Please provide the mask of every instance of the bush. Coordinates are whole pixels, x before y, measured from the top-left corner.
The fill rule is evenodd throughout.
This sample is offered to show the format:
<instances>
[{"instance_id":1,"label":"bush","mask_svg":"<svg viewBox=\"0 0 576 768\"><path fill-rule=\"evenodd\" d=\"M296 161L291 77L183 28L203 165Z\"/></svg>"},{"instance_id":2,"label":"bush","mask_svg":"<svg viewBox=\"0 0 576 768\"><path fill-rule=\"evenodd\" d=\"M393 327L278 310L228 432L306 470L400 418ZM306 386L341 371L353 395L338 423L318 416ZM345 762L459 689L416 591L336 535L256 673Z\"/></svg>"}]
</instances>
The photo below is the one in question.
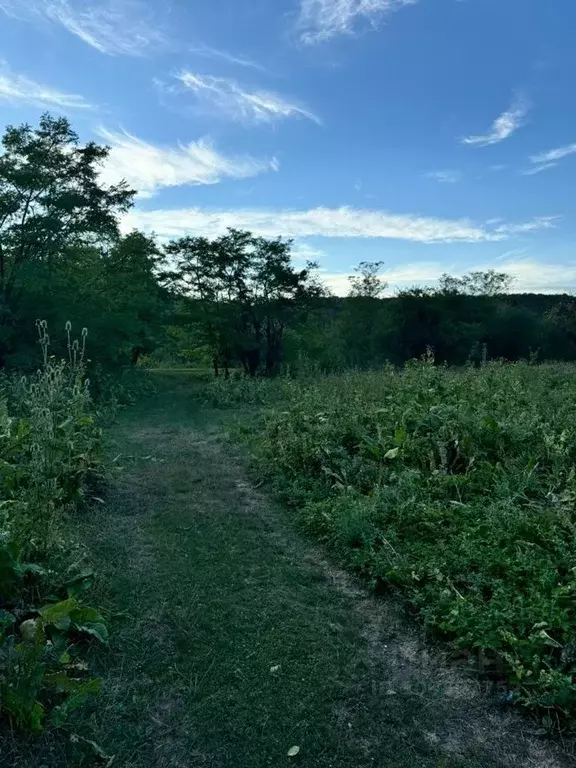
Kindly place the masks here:
<instances>
[{"instance_id":1,"label":"bush","mask_svg":"<svg viewBox=\"0 0 576 768\"><path fill-rule=\"evenodd\" d=\"M260 397L269 407L243 428L253 441L260 461L303 526L328 544L344 562L376 583L399 586L427 625L457 647L469 650L506 678L515 701L544 713L554 708L567 719L576 716L576 368L571 365L490 364L458 370L435 366L429 355L427 360L409 364L401 371L389 367L378 373L348 374L286 384L260 383Z\"/></svg>"}]
</instances>

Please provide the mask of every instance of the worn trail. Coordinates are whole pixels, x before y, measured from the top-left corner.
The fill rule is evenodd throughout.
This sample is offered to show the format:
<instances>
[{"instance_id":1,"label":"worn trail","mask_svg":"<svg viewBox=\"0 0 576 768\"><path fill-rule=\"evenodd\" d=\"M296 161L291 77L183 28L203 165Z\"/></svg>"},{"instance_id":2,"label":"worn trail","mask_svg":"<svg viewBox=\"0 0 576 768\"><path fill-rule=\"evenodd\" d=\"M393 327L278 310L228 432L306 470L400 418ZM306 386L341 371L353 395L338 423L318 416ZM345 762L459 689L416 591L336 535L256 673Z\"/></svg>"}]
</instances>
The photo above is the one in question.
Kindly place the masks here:
<instances>
[{"instance_id":1,"label":"worn trail","mask_svg":"<svg viewBox=\"0 0 576 768\"><path fill-rule=\"evenodd\" d=\"M226 443L216 415L205 411L184 385L172 385L152 400L126 412L116 427L113 450L122 469L104 508L86 524L85 532L100 569L104 593L101 598L112 616L112 649L99 660L105 680L104 693L91 715L90 734L119 768L259 768L296 765L320 768L491 768L513 766L549 768L571 764L553 748L527 734L533 724L492 708L480 695L476 684L458 671L448 669L424 649L417 632L393 603L373 598L352 580L328 565L314 548L295 533L283 511L252 485L241 462ZM287 756L291 747L300 747L297 757Z\"/></svg>"}]
</instances>

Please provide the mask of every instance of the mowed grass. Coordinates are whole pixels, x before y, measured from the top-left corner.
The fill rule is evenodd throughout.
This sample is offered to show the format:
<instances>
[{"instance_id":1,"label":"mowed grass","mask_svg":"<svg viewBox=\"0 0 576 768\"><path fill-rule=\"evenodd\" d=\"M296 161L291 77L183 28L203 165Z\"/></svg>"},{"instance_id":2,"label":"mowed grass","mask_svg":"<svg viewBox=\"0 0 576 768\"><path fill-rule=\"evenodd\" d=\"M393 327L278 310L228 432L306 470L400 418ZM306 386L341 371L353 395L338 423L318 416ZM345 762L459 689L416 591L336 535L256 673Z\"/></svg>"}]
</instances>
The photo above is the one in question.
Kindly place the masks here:
<instances>
[{"instance_id":1,"label":"mowed grass","mask_svg":"<svg viewBox=\"0 0 576 768\"><path fill-rule=\"evenodd\" d=\"M422 647L421 638L394 602L378 601L324 561L321 555L293 531L286 514L250 484L242 465L223 440L218 414L205 408L194 394L194 387L177 376L165 381L158 396L124 412L109 446L109 458L120 469L105 503L81 524L100 571L99 599L110 617L111 646L96 657L105 685L89 716L73 724L75 732L92 741L119 767L256 768L296 765L323 768L492 768L508 766L554 767L564 764L543 745L523 737L514 717L489 708L474 683L447 669ZM83 741L71 755L55 741L40 756L21 751L10 765L23 767L105 765L93 746ZM298 756L288 757L289 749L299 747Z\"/></svg>"}]
</instances>

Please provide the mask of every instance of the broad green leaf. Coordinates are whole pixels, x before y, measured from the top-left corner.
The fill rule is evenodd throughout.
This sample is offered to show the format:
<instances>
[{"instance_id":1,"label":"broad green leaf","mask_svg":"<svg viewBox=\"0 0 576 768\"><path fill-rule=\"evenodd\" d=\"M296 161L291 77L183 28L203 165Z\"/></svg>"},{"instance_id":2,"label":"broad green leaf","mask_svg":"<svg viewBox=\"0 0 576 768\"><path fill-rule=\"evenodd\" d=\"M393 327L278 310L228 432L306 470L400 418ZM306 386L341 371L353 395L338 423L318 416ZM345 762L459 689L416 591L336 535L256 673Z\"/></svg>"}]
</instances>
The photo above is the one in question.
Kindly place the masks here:
<instances>
[{"instance_id":1,"label":"broad green leaf","mask_svg":"<svg viewBox=\"0 0 576 768\"><path fill-rule=\"evenodd\" d=\"M71 623L71 612L78 608L78 601L74 598L70 598L66 600L52 605L48 605L41 608L40 613L45 623L52 624L57 628L61 630L65 630L69 628Z\"/></svg>"},{"instance_id":2,"label":"broad green leaf","mask_svg":"<svg viewBox=\"0 0 576 768\"><path fill-rule=\"evenodd\" d=\"M108 641L108 630L103 617L96 609L88 607L76 608L72 613L71 618L75 629L80 632L93 636L105 645Z\"/></svg>"}]
</instances>

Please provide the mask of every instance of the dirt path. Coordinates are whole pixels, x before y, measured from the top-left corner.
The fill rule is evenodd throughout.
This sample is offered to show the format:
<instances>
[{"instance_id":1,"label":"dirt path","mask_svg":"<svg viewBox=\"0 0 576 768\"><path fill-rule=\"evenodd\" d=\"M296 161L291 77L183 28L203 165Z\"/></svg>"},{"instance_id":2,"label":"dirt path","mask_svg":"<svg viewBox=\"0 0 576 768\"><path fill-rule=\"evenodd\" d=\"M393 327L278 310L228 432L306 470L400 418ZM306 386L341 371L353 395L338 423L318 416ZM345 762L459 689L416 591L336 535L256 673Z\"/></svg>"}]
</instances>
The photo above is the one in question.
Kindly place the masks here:
<instances>
[{"instance_id":1,"label":"dirt path","mask_svg":"<svg viewBox=\"0 0 576 768\"><path fill-rule=\"evenodd\" d=\"M102 660L105 689L89 723L93 739L115 758L113 768L261 768L294 765L322 768L490 768L513 766L548 768L572 764L544 743L525 734L533 724L494 709L480 696L476 684L436 661L424 648L417 633L395 605L370 597L352 580L329 566L317 551L294 532L283 512L251 485L242 466L224 440L217 424L181 387L127 412L116 427L115 446L123 469L104 510L87 525L86 533L106 586L102 600L112 614L112 649ZM299 746L297 757L287 757L289 748Z\"/></svg>"}]
</instances>

